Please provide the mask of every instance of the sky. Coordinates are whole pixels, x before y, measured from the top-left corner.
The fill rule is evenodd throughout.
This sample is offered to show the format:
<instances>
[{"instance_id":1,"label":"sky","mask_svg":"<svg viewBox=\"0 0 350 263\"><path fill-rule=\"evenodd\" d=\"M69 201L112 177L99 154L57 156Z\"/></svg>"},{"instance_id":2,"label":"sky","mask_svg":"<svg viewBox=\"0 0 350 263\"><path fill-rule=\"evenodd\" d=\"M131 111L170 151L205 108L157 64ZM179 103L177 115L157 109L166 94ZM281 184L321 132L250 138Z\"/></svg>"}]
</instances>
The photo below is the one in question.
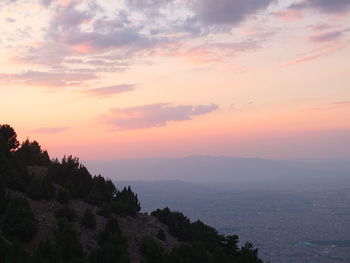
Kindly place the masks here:
<instances>
[{"instance_id":1,"label":"sky","mask_svg":"<svg viewBox=\"0 0 350 263\"><path fill-rule=\"evenodd\" d=\"M274 159L350 159L350 0L117 0L0 0L0 123L14 126L20 140L36 140L54 157L71 154L86 160L103 160L200 155L255 157Z\"/></svg>"}]
</instances>

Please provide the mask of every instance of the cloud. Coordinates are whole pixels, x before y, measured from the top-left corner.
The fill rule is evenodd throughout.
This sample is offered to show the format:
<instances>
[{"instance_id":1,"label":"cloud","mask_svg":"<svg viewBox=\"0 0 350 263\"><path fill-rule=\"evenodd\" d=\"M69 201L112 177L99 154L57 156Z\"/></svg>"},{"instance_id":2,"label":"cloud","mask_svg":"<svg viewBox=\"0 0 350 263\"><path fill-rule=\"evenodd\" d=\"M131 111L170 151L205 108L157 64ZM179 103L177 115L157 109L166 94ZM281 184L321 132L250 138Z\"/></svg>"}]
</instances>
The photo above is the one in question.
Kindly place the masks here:
<instances>
[{"instance_id":1,"label":"cloud","mask_svg":"<svg viewBox=\"0 0 350 263\"><path fill-rule=\"evenodd\" d=\"M167 126L168 122L173 121L182 121L191 120L195 116L203 115L209 113L218 109L218 105L213 104L207 105L199 105L195 106L191 105L174 105L166 103L159 103L155 104L151 104L140 106L121 109L119 108L111 109L107 115L101 116L104 122L115 127L120 130L126 130L145 129L155 127L162 127Z\"/></svg>"},{"instance_id":2,"label":"cloud","mask_svg":"<svg viewBox=\"0 0 350 263\"><path fill-rule=\"evenodd\" d=\"M208 25L232 25L240 23L244 20L249 16L254 14L259 11L267 8L274 0L215 0L217 1L209 0L190 0L190 4L191 3L196 15L198 16L199 20Z\"/></svg>"},{"instance_id":3,"label":"cloud","mask_svg":"<svg viewBox=\"0 0 350 263\"><path fill-rule=\"evenodd\" d=\"M30 133L43 134L53 134L62 132L70 128L71 127L41 127L43 128L38 128L31 131L30 132Z\"/></svg>"},{"instance_id":4,"label":"cloud","mask_svg":"<svg viewBox=\"0 0 350 263\"><path fill-rule=\"evenodd\" d=\"M343 45L334 45L322 49L310 52L310 55L302 56L295 59L291 61L286 62L280 65L283 66L290 66L306 62L314 60L321 57L326 56L333 53L337 51L345 48L345 46Z\"/></svg>"},{"instance_id":5,"label":"cloud","mask_svg":"<svg viewBox=\"0 0 350 263\"><path fill-rule=\"evenodd\" d=\"M172 0L141 0L143 1L137 0L126 0L126 4L131 8L135 10L136 9L140 11L149 10L158 10L162 8L166 8L169 5L174 3L176 1Z\"/></svg>"},{"instance_id":6,"label":"cloud","mask_svg":"<svg viewBox=\"0 0 350 263\"><path fill-rule=\"evenodd\" d=\"M124 57L129 57L133 54L153 46L162 39L155 36L149 37L147 34L141 33L143 26L133 23L129 20L129 14L124 11L119 11L111 17L105 15L101 16L106 11L95 1L88 1L84 4L79 1L58 1L52 9L54 13L46 32L45 40L39 46L29 48L26 54L21 58L27 61L36 63L49 65L62 63L66 57L79 56L84 56L109 52L110 51L118 51L119 54L124 53ZM53 1L43 1L44 6L52 5Z\"/></svg>"},{"instance_id":7,"label":"cloud","mask_svg":"<svg viewBox=\"0 0 350 263\"><path fill-rule=\"evenodd\" d=\"M31 85L52 86L69 86L77 84L65 78L74 74L96 75L102 73L119 72L130 69L132 65L149 63L153 57L159 55L188 57L194 63L209 63L226 61L239 52L255 49L264 37L260 35L240 36L227 35L227 39L212 37L223 32L221 26L233 26L259 11L264 9L277 0L220 0L216 1L208 0L125 0L122 6L116 5L113 9L102 1L94 0L83 1L79 0L38 0L40 10L47 13L40 35L34 34L38 28L34 27L32 35L41 38L20 47L11 61L23 67L30 65L45 65L49 69L38 76L26 76L22 73L7 75L10 80ZM87 85L88 79L78 81L82 85ZM58 68L63 75L63 79L55 72ZM228 43L213 43L225 40ZM53 79L53 72L57 74L57 78Z\"/></svg>"},{"instance_id":8,"label":"cloud","mask_svg":"<svg viewBox=\"0 0 350 263\"><path fill-rule=\"evenodd\" d=\"M310 41L315 42L324 42L333 41L338 39L342 36L345 31L341 30L334 30L336 31L324 32L312 36L310 37Z\"/></svg>"},{"instance_id":9,"label":"cloud","mask_svg":"<svg viewBox=\"0 0 350 263\"><path fill-rule=\"evenodd\" d=\"M182 57L191 62L195 64L209 64L218 62L222 62L226 59L230 59L236 54L254 50L259 48L259 42L252 40L248 40L240 42L219 42L207 43L204 45L200 45L189 48L187 50L183 47L181 47L177 50L171 50L161 55L167 56L178 57ZM262 43L264 36L260 36Z\"/></svg>"},{"instance_id":10,"label":"cloud","mask_svg":"<svg viewBox=\"0 0 350 263\"><path fill-rule=\"evenodd\" d=\"M11 74L0 74L0 81L5 84L24 84L32 86L53 87L62 87L80 85L84 81L94 79L98 77L94 74L80 73L52 72L31 71L27 71L23 73Z\"/></svg>"},{"instance_id":11,"label":"cloud","mask_svg":"<svg viewBox=\"0 0 350 263\"><path fill-rule=\"evenodd\" d=\"M347 12L350 11L350 1L348 0L306 0L300 3L294 4L290 7L293 9L296 9L313 8L325 13L336 14L342 14Z\"/></svg>"},{"instance_id":12,"label":"cloud","mask_svg":"<svg viewBox=\"0 0 350 263\"><path fill-rule=\"evenodd\" d=\"M113 96L113 95L122 93L134 90L136 87L136 85L132 84L119 84L121 85L108 86L99 88L84 90L83 92L88 95L91 96L102 98Z\"/></svg>"},{"instance_id":13,"label":"cloud","mask_svg":"<svg viewBox=\"0 0 350 263\"><path fill-rule=\"evenodd\" d=\"M280 11L276 13L275 12L276 17L284 21L288 22L292 22L297 21L303 19L303 14L300 12L296 10L292 9L289 9L284 11Z\"/></svg>"},{"instance_id":14,"label":"cloud","mask_svg":"<svg viewBox=\"0 0 350 263\"><path fill-rule=\"evenodd\" d=\"M337 101L330 104L334 105L350 105L350 101Z\"/></svg>"},{"instance_id":15,"label":"cloud","mask_svg":"<svg viewBox=\"0 0 350 263\"><path fill-rule=\"evenodd\" d=\"M16 20L10 17L7 17L6 20L6 22L11 23L17 22L16 21Z\"/></svg>"}]
</instances>

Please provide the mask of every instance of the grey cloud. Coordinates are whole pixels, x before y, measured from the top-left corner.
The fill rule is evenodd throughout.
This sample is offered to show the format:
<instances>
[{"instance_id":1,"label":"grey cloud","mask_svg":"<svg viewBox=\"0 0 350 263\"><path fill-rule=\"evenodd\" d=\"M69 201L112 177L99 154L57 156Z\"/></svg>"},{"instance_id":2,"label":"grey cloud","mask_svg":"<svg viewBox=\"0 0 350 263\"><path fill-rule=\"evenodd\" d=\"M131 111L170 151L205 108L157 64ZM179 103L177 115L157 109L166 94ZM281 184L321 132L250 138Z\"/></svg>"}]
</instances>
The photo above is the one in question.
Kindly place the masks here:
<instances>
[{"instance_id":1,"label":"grey cloud","mask_svg":"<svg viewBox=\"0 0 350 263\"><path fill-rule=\"evenodd\" d=\"M141 0L143 1L137 0L127 0L126 2L129 7L138 9L142 10L147 9L157 9L168 6L169 4L174 3L174 0Z\"/></svg>"},{"instance_id":2,"label":"grey cloud","mask_svg":"<svg viewBox=\"0 0 350 263\"><path fill-rule=\"evenodd\" d=\"M229 0L192 0L191 2L194 10L199 19L206 24L213 25L231 25L239 23L243 21L247 17L255 13L260 10L267 8L275 0L235 0L237 1Z\"/></svg>"},{"instance_id":3,"label":"grey cloud","mask_svg":"<svg viewBox=\"0 0 350 263\"><path fill-rule=\"evenodd\" d=\"M0 74L0 81L11 84L12 83L23 83L29 85L33 85L49 87L60 87L71 86L80 83L84 81L94 79L98 77L94 74L78 73L53 72L29 71L23 73L13 74Z\"/></svg>"},{"instance_id":4,"label":"grey cloud","mask_svg":"<svg viewBox=\"0 0 350 263\"><path fill-rule=\"evenodd\" d=\"M328 32L320 34L315 35L310 38L311 41L316 42L323 42L332 41L341 37L343 33L343 31L330 31L332 32Z\"/></svg>"},{"instance_id":5,"label":"grey cloud","mask_svg":"<svg viewBox=\"0 0 350 263\"><path fill-rule=\"evenodd\" d=\"M293 4L290 8L299 9L310 8L314 8L322 12L327 13L336 13L334 14L344 13L350 10L350 1L348 0L306 0L302 2L297 4Z\"/></svg>"},{"instance_id":6,"label":"grey cloud","mask_svg":"<svg viewBox=\"0 0 350 263\"><path fill-rule=\"evenodd\" d=\"M109 97L113 95L122 93L134 90L137 87L133 84L121 84L119 85L109 86L98 88L93 89L89 89L83 92L91 96L99 97L101 98L105 97Z\"/></svg>"},{"instance_id":7,"label":"grey cloud","mask_svg":"<svg viewBox=\"0 0 350 263\"><path fill-rule=\"evenodd\" d=\"M46 33L46 40L41 46L33 48L29 48L25 55L21 57L24 60L33 63L52 65L61 65L65 58L71 58L74 56L84 56L104 53L112 51L117 51L124 59L129 58L138 53L154 46L158 43L165 40L161 37L154 36L150 37L146 34L140 33L144 26L132 24L128 17L128 13L121 11L111 18L98 15L101 8L94 0L82 9L77 6L80 1L73 1L66 5L55 5L53 9L55 14L52 19ZM87 30L82 26L85 22L89 22L90 28ZM45 1L46 4L51 1Z\"/></svg>"},{"instance_id":8,"label":"grey cloud","mask_svg":"<svg viewBox=\"0 0 350 263\"><path fill-rule=\"evenodd\" d=\"M199 105L194 107L192 111L192 115L201 115L212 112L213 111L218 109L219 108L218 105L212 104L210 105Z\"/></svg>"},{"instance_id":9,"label":"grey cloud","mask_svg":"<svg viewBox=\"0 0 350 263\"><path fill-rule=\"evenodd\" d=\"M70 128L68 127L43 127L35 129L31 131L30 132L30 133L43 134L50 134L59 133L64 131Z\"/></svg>"},{"instance_id":10,"label":"grey cloud","mask_svg":"<svg viewBox=\"0 0 350 263\"><path fill-rule=\"evenodd\" d=\"M54 1L52 0L40 0L40 4L46 7L47 7Z\"/></svg>"},{"instance_id":11,"label":"grey cloud","mask_svg":"<svg viewBox=\"0 0 350 263\"><path fill-rule=\"evenodd\" d=\"M19 59L25 62L48 65L52 68L65 67L67 73L109 72L126 70L133 63L141 63L153 54L166 54L183 53L191 47L186 44L196 37L208 35L217 32L212 25L234 25L260 10L268 7L274 0L219 0L215 1L209 0L126 0L126 9L108 10L95 0L84 1L72 0L64 4L60 1L46 0L40 0L41 5L48 7L52 13L51 20L46 29L44 40L40 46L29 47L24 54L19 54ZM247 50L256 47L256 43L246 41L245 43L228 45L224 44L214 45L209 44L206 48L214 57L230 55L234 52ZM114 59L93 59L98 56L114 56ZM160 12L159 15L151 15L152 12ZM74 64L80 64L78 70ZM176 8L176 14L172 12ZM170 11L173 15L167 15ZM143 12L141 16L138 12Z\"/></svg>"},{"instance_id":12,"label":"grey cloud","mask_svg":"<svg viewBox=\"0 0 350 263\"><path fill-rule=\"evenodd\" d=\"M195 116L206 114L218 109L218 106L214 104L208 105L199 105L195 106L191 105L173 105L166 103L159 103L155 104L152 104L140 106L121 109L119 108L111 109L109 113L102 117L104 121L120 130L124 130L145 129L155 127L160 127L167 126L168 122L173 121L182 121L191 120Z\"/></svg>"}]
</instances>

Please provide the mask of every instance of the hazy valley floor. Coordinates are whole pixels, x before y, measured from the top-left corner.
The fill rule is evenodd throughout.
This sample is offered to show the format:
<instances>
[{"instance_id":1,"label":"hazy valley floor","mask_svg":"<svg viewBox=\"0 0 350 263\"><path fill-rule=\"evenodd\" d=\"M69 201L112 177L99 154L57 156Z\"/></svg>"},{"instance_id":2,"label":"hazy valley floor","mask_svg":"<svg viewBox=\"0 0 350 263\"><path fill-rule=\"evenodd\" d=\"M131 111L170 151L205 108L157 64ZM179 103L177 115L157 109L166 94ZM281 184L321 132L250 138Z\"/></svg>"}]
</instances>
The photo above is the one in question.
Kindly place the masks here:
<instances>
[{"instance_id":1,"label":"hazy valley floor","mask_svg":"<svg viewBox=\"0 0 350 263\"><path fill-rule=\"evenodd\" d=\"M178 181L160 181L156 182L119 182L118 185L131 184L132 188L138 193L142 205L143 211L150 212L157 208L168 206L172 209L182 211L192 219L200 218L204 222L214 226L220 231L227 234L236 233L240 236L241 242L250 241L259 248L260 255L266 262L277 263L331 263L350 262L350 188L348 183L317 185L310 185L293 189L280 187L278 191L272 188L256 187L252 188L246 187L232 186L225 184L197 184Z\"/></svg>"}]
</instances>

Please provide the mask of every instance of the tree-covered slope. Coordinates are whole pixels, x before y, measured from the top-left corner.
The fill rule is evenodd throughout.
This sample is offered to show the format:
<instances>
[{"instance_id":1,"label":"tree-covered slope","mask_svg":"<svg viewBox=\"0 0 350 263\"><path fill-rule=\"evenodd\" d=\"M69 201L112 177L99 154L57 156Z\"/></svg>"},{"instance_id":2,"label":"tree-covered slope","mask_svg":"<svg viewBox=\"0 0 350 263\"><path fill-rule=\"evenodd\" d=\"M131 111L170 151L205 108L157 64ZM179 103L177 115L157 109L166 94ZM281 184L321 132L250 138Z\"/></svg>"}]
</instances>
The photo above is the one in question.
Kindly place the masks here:
<instances>
[{"instance_id":1,"label":"tree-covered slope","mask_svg":"<svg viewBox=\"0 0 350 263\"><path fill-rule=\"evenodd\" d=\"M50 159L47 151L42 150L39 143L28 139L22 143L18 142L16 133L10 125L0 125L0 262L23 263L75 263L144 262L152 263L163 262L199 262L203 263L220 262L251 263L260 262L257 252L249 242L241 248L238 247L238 236L222 236L213 228L200 221L192 222L181 213L172 211L168 208L155 210L150 216L140 213L140 204L137 196L128 186L119 191L111 181L101 176L92 176L84 165L80 163L78 158L66 155L62 160Z\"/></svg>"}]
</instances>

